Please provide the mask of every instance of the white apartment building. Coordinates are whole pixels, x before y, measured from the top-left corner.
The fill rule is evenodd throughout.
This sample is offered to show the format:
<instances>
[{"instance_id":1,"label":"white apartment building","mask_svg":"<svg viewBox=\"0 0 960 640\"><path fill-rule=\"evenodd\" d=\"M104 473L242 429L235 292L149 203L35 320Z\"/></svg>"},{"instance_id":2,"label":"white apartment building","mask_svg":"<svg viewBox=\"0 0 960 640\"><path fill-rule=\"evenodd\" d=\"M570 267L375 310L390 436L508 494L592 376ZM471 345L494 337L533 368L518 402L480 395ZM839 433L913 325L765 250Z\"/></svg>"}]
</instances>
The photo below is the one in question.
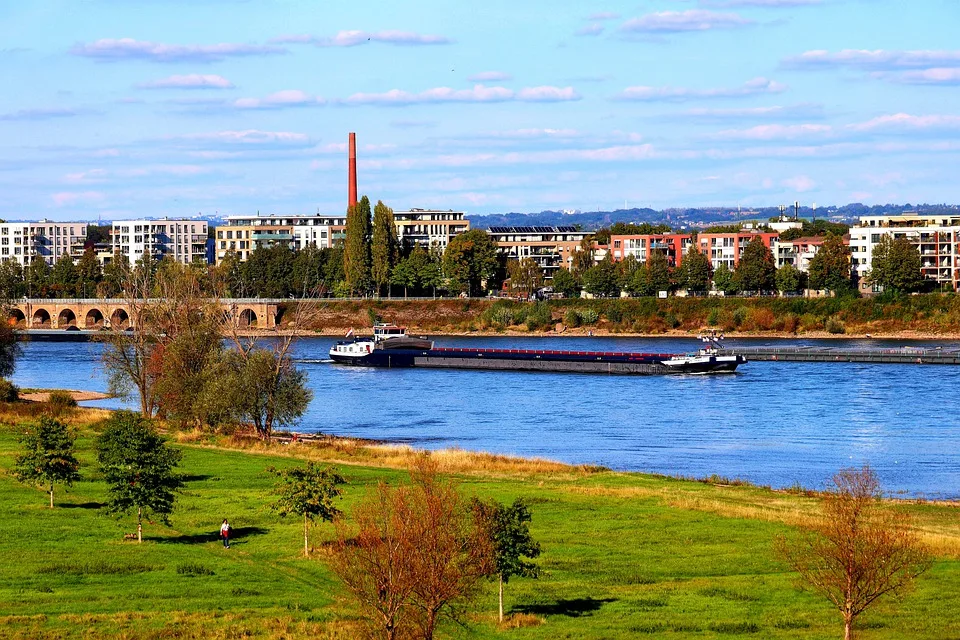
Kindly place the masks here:
<instances>
[{"instance_id":1,"label":"white apartment building","mask_svg":"<svg viewBox=\"0 0 960 640\"><path fill-rule=\"evenodd\" d=\"M146 254L150 254L154 259L169 258L185 264L206 259L207 221L163 218L156 220L138 220L114 221L112 225L112 249L114 254L119 253L124 254L132 265Z\"/></svg>"},{"instance_id":2,"label":"white apartment building","mask_svg":"<svg viewBox=\"0 0 960 640\"><path fill-rule=\"evenodd\" d=\"M82 256L87 233L87 224L79 222L58 222L45 220L28 222L8 222L0 223L0 260L14 260L24 266L29 265L35 256L45 260L49 265L53 265L60 256L67 253L77 260Z\"/></svg>"},{"instance_id":3,"label":"white apartment building","mask_svg":"<svg viewBox=\"0 0 960 640\"><path fill-rule=\"evenodd\" d=\"M218 263L230 252L235 252L242 261L248 260L250 252L259 247L267 247L281 243L296 251L303 249L312 244L321 249L331 247L337 242L343 240L346 221L346 216L333 216L317 214L309 215L271 215L263 216L258 215L236 215L227 217L228 224L216 228L216 259Z\"/></svg>"},{"instance_id":4,"label":"white apartment building","mask_svg":"<svg viewBox=\"0 0 960 640\"><path fill-rule=\"evenodd\" d=\"M406 211L394 211L394 219L399 241L410 246L419 245L426 248L437 246L441 250L445 250L451 239L470 230L469 220L465 219L465 212L449 210L445 211L414 208Z\"/></svg>"},{"instance_id":5,"label":"white apartment building","mask_svg":"<svg viewBox=\"0 0 960 640\"><path fill-rule=\"evenodd\" d=\"M921 257L921 271L925 278L943 284L948 284L955 289L960 281L960 214L920 214L913 211L895 215L862 216L857 225L850 229L850 245L852 268L860 280L871 270L873 250L883 236L888 235L893 238L906 237L918 250Z\"/></svg>"}]
</instances>

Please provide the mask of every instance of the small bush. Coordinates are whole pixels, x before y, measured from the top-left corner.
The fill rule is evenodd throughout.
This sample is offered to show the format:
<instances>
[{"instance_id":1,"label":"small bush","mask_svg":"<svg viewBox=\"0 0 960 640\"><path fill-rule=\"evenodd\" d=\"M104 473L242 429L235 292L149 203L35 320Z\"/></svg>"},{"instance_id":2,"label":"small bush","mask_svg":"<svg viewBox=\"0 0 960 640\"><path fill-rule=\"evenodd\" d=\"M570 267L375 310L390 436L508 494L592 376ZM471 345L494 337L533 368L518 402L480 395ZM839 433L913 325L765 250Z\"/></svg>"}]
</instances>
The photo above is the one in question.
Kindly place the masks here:
<instances>
[{"instance_id":1,"label":"small bush","mask_svg":"<svg viewBox=\"0 0 960 640\"><path fill-rule=\"evenodd\" d=\"M587 325L591 325L596 323L599 319L599 315L596 310L590 307L583 309L578 312L581 320L582 324Z\"/></svg>"},{"instance_id":2,"label":"small bush","mask_svg":"<svg viewBox=\"0 0 960 640\"><path fill-rule=\"evenodd\" d=\"M525 613L514 613L505 617L502 623L498 624L500 629L515 629L527 627L535 627L544 624L544 619L533 614Z\"/></svg>"},{"instance_id":3,"label":"small bush","mask_svg":"<svg viewBox=\"0 0 960 640\"><path fill-rule=\"evenodd\" d=\"M831 318L827 320L825 325L826 331L832 334L844 334L846 331L845 326L843 322L835 318Z\"/></svg>"},{"instance_id":4,"label":"small bush","mask_svg":"<svg viewBox=\"0 0 960 640\"><path fill-rule=\"evenodd\" d=\"M752 633L757 633L762 629L758 624L750 622L718 622L710 624L708 628L718 634L729 634L734 635Z\"/></svg>"},{"instance_id":5,"label":"small bush","mask_svg":"<svg viewBox=\"0 0 960 640\"><path fill-rule=\"evenodd\" d=\"M795 333L798 327L799 323L799 319L795 314L791 313L787 313L783 319L783 331L790 333Z\"/></svg>"},{"instance_id":6,"label":"small bush","mask_svg":"<svg viewBox=\"0 0 960 640\"><path fill-rule=\"evenodd\" d=\"M178 574L189 577L206 576L214 576L214 571L203 565L198 563L191 562L179 564L176 569Z\"/></svg>"},{"instance_id":7,"label":"small bush","mask_svg":"<svg viewBox=\"0 0 960 640\"><path fill-rule=\"evenodd\" d=\"M581 322L580 314L574 309L568 309L564 315L564 324L569 327L575 328L580 326Z\"/></svg>"},{"instance_id":8,"label":"small bush","mask_svg":"<svg viewBox=\"0 0 960 640\"><path fill-rule=\"evenodd\" d=\"M707 317L706 323L710 326L716 326L720 323L721 315L719 308L714 307L710 311Z\"/></svg>"},{"instance_id":9,"label":"small bush","mask_svg":"<svg viewBox=\"0 0 960 640\"><path fill-rule=\"evenodd\" d=\"M664 322L669 328L673 329L677 327L681 324L680 320L671 312L669 312L664 315Z\"/></svg>"},{"instance_id":10,"label":"small bush","mask_svg":"<svg viewBox=\"0 0 960 640\"><path fill-rule=\"evenodd\" d=\"M77 402L69 392L58 390L50 392L47 402L50 410L54 415L61 415L70 411L77 407Z\"/></svg>"},{"instance_id":11,"label":"small bush","mask_svg":"<svg viewBox=\"0 0 960 640\"><path fill-rule=\"evenodd\" d=\"M605 314L608 320L613 323L618 323L622 321L624 316L623 311L619 306L611 306L606 312Z\"/></svg>"},{"instance_id":12,"label":"small bush","mask_svg":"<svg viewBox=\"0 0 960 640\"><path fill-rule=\"evenodd\" d=\"M745 307L739 307L732 313L732 318L734 326L738 328L747 320L748 316L748 309Z\"/></svg>"},{"instance_id":13,"label":"small bush","mask_svg":"<svg viewBox=\"0 0 960 640\"><path fill-rule=\"evenodd\" d=\"M0 402L15 402L19 400L19 388L8 380L4 379L0 379Z\"/></svg>"}]
</instances>

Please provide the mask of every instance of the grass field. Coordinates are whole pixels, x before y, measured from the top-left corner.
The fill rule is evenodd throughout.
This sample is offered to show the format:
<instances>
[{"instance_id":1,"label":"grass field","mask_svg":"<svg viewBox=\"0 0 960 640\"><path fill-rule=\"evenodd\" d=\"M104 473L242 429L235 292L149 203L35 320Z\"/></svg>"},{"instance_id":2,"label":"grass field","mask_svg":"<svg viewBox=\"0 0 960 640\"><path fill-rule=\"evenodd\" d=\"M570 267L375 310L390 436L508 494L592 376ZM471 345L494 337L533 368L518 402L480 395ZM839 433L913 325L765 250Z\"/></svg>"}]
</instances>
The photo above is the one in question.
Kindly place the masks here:
<instances>
[{"instance_id":1,"label":"grass field","mask_svg":"<svg viewBox=\"0 0 960 640\"><path fill-rule=\"evenodd\" d=\"M99 513L106 487L94 474L91 427L81 427L80 445L84 480L57 498L58 507L50 511L43 491L17 484L10 474L19 426L0 426L0 637L27 638L355 638L359 633L354 609L323 560L333 527L323 524L313 531L314 558L303 559L299 520L281 520L269 508L272 480L264 468L296 464L299 458L336 459L348 482L342 506L347 511L377 480L404 481L409 450L337 444L239 447L224 439L216 446L197 438L181 437L187 483L169 527L147 523L142 546L122 538L136 528L132 519L118 520ZM452 452L439 454L442 469L456 477L465 493L507 501L522 495L533 501L533 533L543 546L541 579L511 581L506 602L520 628L498 628L493 583L471 614L468 627L446 626L444 636L462 638L835 638L841 635L840 617L816 595L796 590L793 575L774 559L772 538L814 514L817 499L746 486L728 486ZM939 560L902 602L881 604L864 618L862 638L960 638L960 511L952 505L909 505ZM217 529L225 516L234 526L235 540L227 551L217 539Z\"/></svg>"}]
</instances>

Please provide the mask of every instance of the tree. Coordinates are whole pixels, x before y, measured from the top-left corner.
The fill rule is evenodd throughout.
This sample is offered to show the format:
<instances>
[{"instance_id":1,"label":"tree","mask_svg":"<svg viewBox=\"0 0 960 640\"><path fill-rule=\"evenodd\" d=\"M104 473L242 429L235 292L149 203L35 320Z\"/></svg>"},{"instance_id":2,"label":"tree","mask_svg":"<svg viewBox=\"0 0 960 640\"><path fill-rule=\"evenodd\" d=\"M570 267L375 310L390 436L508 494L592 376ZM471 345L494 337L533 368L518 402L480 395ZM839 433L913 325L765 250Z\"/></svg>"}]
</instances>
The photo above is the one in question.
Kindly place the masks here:
<instances>
[{"instance_id":1,"label":"tree","mask_svg":"<svg viewBox=\"0 0 960 640\"><path fill-rule=\"evenodd\" d=\"M96 253L92 247L87 247L77 264L78 294L84 298L93 296L97 292L97 288L103 276L100 262L97 260Z\"/></svg>"},{"instance_id":2,"label":"tree","mask_svg":"<svg viewBox=\"0 0 960 640\"><path fill-rule=\"evenodd\" d=\"M682 273L682 286L689 291L702 292L707 290L709 286L711 266L709 259L700 251L695 242L691 242L683 259L680 269Z\"/></svg>"},{"instance_id":3,"label":"tree","mask_svg":"<svg viewBox=\"0 0 960 640\"><path fill-rule=\"evenodd\" d=\"M385 205L381 200L374 206L371 253L371 276L379 295L384 287L389 287L391 271L397 263L399 251L399 244L393 210Z\"/></svg>"},{"instance_id":4,"label":"tree","mask_svg":"<svg viewBox=\"0 0 960 640\"><path fill-rule=\"evenodd\" d=\"M25 278L28 297L34 298L39 297L47 297L50 277L50 268L46 261L41 256L34 256L31 261L29 266L25 269Z\"/></svg>"},{"instance_id":5,"label":"tree","mask_svg":"<svg viewBox=\"0 0 960 640\"><path fill-rule=\"evenodd\" d=\"M357 204L349 207L347 214L343 260L345 283L352 294L365 294L370 286L371 252L370 244L371 226L371 219L370 202L367 196L363 196Z\"/></svg>"},{"instance_id":6,"label":"tree","mask_svg":"<svg viewBox=\"0 0 960 640\"><path fill-rule=\"evenodd\" d=\"M828 234L817 253L810 262L808 279L810 288L815 289L825 289L840 294L850 291L851 285L850 252L840 236Z\"/></svg>"},{"instance_id":7,"label":"tree","mask_svg":"<svg viewBox=\"0 0 960 640\"><path fill-rule=\"evenodd\" d=\"M311 242L305 247L296 252L292 263L291 276L291 283L288 288L291 293L302 298L310 294L322 293L329 289L324 277L324 269L327 255L323 250L319 249L315 243Z\"/></svg>"},{"instance_id":8,"label":"tree","mask_svg":"<svg viewBox=\"0 0 960 640\"><path fill-rule=\"evenodd\" d=\"M238 418L252 423L259 437L263 439L269 439L274 428L294 424L305 412L312 397L312 391L306 387L306 374L295 366L287 351L289 344L281 350L271 350L259 348L239 349L227 354L227 369L233 391L232 405Z\"/></svg>"},{"instance_id":9,"label":"tree","mask_svg":"<svg viewBox=\"0 0 960 640\"><path fill-rule=\"evenodd\" d=\"M103 298L112 298L120 295L123 291L126 280L131 271L128 257L121 253L115 253L112 258L103 268L103 272L101 281L97 288L97 296Z\"/></svg>"},{"instance_id":10,"label":"tree","mask_svg":"<svg viewBox=\"0 0 960 640\"><path fill-rule=\"evenodd\" d=\"M334 506L333 501L341 495L342 491L339 487L347 482L335 469L321 466L311 461L304 466L285 469L270 467L266 470L278 477L278 482L274 491L279 497L272 506L282 518L292 513L303 517L304 556L309 555L309 524L318 518L329 523L341 515L341 511Z\"/></svg>"},{"instance_id":11,"label":"tree","mask_svg":"<svg viewBox=\"0 0 960 640\"><path fill-rule=\"evenodd\" d=\"M121 515L137 510L137 541L142 543L142 521L144 516L156 515L167 525L174 506L175 495L183 486L182 477L174 471L183 457L180 451L168 446L165 441L143 416L127 411L118 411L109 421L104 432L97 440L97 456L100 470L108 486L107 512Z\"/></svg>"},{"instance_id":12,"label":"tree","mask_svg":"<svg viewBox=\"0 0 960 640\"><path fill-rule=\"evenodd\" d=\"M618 296L620 291L619 280L616 267L608 255L604 260L587 269L582 276L583 288L589 293L595 296L602 297L611 297Z\"/></svg>"},{"instance_id":13,"label":"tree","mask_svg":"<svg viewBox=\"0 0 960 640\"><path fill-rule=\"evenodd\" d=\"M418 274L410 255L405 258L401 259L393 269L390 276L390 280L391 284L402 287L404 292L404 299L408 294L408 289L412 287L416 287L418 283Z\"/></svg>"},{"instance_id":14,"label":"tree","mask_svg":"<svg viewBox=\"0 0 960 640\"><path fill-rule=\"evenodd\" d=\"M499 594L499 618L502 623L504 617L503 594L503 586L513 576L535 578L539 576L539 566L523 558L537 558L541 552L540 544L534 540L529 530L529 524L532 518L528 505L522 498L518 498L509 506L493 501L485 502L474 498L474 511L484 533L492 547L494 570L498 578Z\"/></svg>"},{"instance_id":15,"label":"tree","mask_svg":"<svg viewBox=\"0 0 960 640\"><path fill-rule=\"evenodd\" d=\"M882 287L886 291L906 293L918 291L923 287L923 276L921 270L921 257L917 248L904 236L893 238L888 234L884 234L873 248L871 262L871 268L868 278L869 283Z\"/></svg>"},{"instance_id":16,"label":"tree","mask_svg":"<svg viewBox=\"0 0 960 640\"><path fill-rule=\"evenodd\" d=\"M50 273L49 282L49 286L55 297L71 297L76 295L79 276L75 263L69 253L63 253L56 261Z\"/></svg>"},{"instance_id":17,"label":"tree","mask_svg":"<svg viewBox=\"0 0 960 640\"><path fill-rule=\"evenodd\" d=\"M381 483L375 493L360 503L353 514L359 531L352 537L344 524L339 525L333 568L360 605L360 612L367 620L375 636L390 639L408 635L413 627L417 627L421 638L432 639L443 616L457 619L462 605L476 596L480 582L492 569L492 549L456 486L437 477L435 465L426 454L417 460L411 473L411 485L394 487Z\"/></svg>"},{"instance_id":18,"label":"tree","mask_svg":"<svg viewBox=\"0 0 960 640\"><path fill-rule=\"evenodd\" d=\"M800 291L802 287L803 274L791 264L788 263L776 270L775 279L777 290L781 292L793 292Z\"/></svg>"},{"instance_id":19,"label":"tree","mask_svg":"<svg viewBox=\"0 0 960 640\"><path fill-rule=\"evenodd\" d=\"M295 254L286 244L279 243L268 246L259 246L251 252L246 262L241 263L242 280L248 294L260 297L285 298L291 294L291 286L293 282L293 277Z\"/></svg>"},{"instance_id":20,"label":"tree","mask_svg":"<svg viewBox=\"0 0 960 640\"><path fill-rule=\"evenodd\" d=\"M833 477L834 488L826 494L823 503L823 518L794 541L782 536L777 539L777 551L799 574L803 583L824 596L840 611L844 621L844 639L851 639L855 620L878 599L888 594L896 595L905 591L915 579L931 566L930 556L911 527L909 515L882 504L879 480L872 470L866 466L860 469L843 469Z\"/></svg>"},{"instance_id":21,"label":"tree","mask_svg":"<svg viewBox=\"0 0 960 640\"><path fill-rule=\"evenodd\" d=\"M54 508L54 489L56 483L71 485L80 479L79 468L80 464L75 455L75 437L64 422L48 417L42 417L38 424L28 429L19 440L24 451L16 457L14 475L19 481L48 487L50 508Z\"/></svg>"},{"instance_id":22,"label":"tree","mask_svg":"<svg viewBox=\"0 0 960 640\"><path fill-rule=\"evenodd\" d=\"M572 274L577 278L582 278L588 269L589 269L595 264L593 244L594 241L592 236L586 236L580 243L577 249L573 251L571 270Z\"/></svg>"},{"instance_id":23,"label":"tree","mask_svg":"<svg viewBox=\"0 0 960 640\"><path fill-rule=\"evenodd\" d=\"M734 274L725 263L721 263L714 271L713 278L713 283L716 290L724 292L726 294L735 294L738 290L737 281L734 277Z\"/></svg>"},{"instance_id":24,"label":"tree","mask_svg":"<svg viewBox=\"0 0 960 640\"><path fill-rule=\"evenodd\" d=\"M671 277L670 268L666 257L664 253L658 250L651 250L646 261L647 275L650 288L655 293L669 289L671 284Z\"/></svg>"},{"instance_id":25,"label":"tree","mask_svg":"<svg viewBox=\"0 0 960 640\"><path fill-rule=\"evenodd\" d=\"M775 285L775 279L776 269L771 251L763 242L760 237L755 237L743 250L735 270L734 275L740 290L761 292L772 290Z\"/></svg>"},{"instance_id":26,"label":"tree","mask_svg":"<svg viewBox=\"0 0 960 640\"><path fill-rule=\"evenodd\" d=\"M474 229L453 238L448 245L443 256L443 266L451 288L475 296L481 292L482 283L495 275L498 266L496 242L483 230Z\"/></svg>"},{"instance_id":27,"label":"tree","mask_svg":"<svg viewBox=\"0 0 960 640\"><path fill-rule=\"evenodd\" d=\"M529 296L543 285L543 271L540 266L533 258L528 257L518 261L515 260L508 263L508 272L512 289Z\"/></svg>"},{"instance_id":28,"label":"tree","mask_svg":"<svg viewBox=\"0 0 960 640\"><path fill-rule=\"evenodd\" d=\"M17 359L22 355L22 349L20 341L18 341L16 332L9 322L0 322L0 377L9 377L14 373ZM8 311L2 303L0 303L0 313L4 313L5 317L9 317Z\"/></svg>"},{"instance_id":29,"label":"tree","mask_svg":"<svg viewBox=\"0 0 960 640\"><path fill-rule=\"evenodd\" d=\"M552 285L554 292L562 294L566 298L571 298L579 296L580 287L576 279L569 270L564 267L560 267L553 275L552 281Z\"/></svg>"},{"instance_id":30,"label":"tree","mask_svg":"<svg viewBox=\"0 0 960 640\"><path fill-rule=\"evenodd\" d=\"M16 260L3 260L0 264L0 299L11 300L22 298L26 293L25 288L23 268Z\"/></svg>"}]
</instances>

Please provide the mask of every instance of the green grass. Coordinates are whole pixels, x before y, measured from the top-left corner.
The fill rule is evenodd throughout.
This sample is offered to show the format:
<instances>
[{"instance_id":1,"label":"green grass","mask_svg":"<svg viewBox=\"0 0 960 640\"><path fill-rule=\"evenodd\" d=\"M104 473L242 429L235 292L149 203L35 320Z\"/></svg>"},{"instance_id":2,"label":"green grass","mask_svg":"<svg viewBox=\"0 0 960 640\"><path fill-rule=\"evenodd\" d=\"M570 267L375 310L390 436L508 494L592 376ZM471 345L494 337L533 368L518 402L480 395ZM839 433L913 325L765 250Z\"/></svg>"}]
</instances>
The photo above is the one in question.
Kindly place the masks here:
<instances>
[{"instance_id":1,"label":"green grass","mask_svg":"<svg viewBox=\"0 0 960 640\"><path fill-rule=\"evenodd\" d=\"M190 478L169 526L146 523L143 546L122 538L136 529L133 521L100 514L106 487L94 476L90 433L80 437L85 480L59 496L57 509L48 509L44 492L16 483L9 474L16 446L14 428L0 426L0 637L233 638L354 638L357 634L355 610L322 558L334 532L328 524L314 529L315 558L303 559L299 519L281 520L269 507L273 479L264 468L296 464L291 454L309 447L276 447L276 455L184 444L183 470ZM514 579L507 587L507 609L528 624L501 631L495 623L496 593L492 582L471 614L469 628L447 627L446 636L468 638L838 638L840 617L815 595L795 589L793 576L773 558L772 541L775 534L790 531L778 515L809 510L815 499L747 486L730 487L636 474L601 472L506 473L469 469L457 476L465 493L507 501L522 495L533 501L533 532L543 545L540 580ZM960 566L956 559L960 529L955 508L928 504L913 507L923 526L946 549L934 568L900 604L884 603L866 617L862 638L960 638ZM340 465L348 482L342 507L348 510L378 480L402 481L405 472L375 466L371 459L366 465ZM220 521L229 518L236 534L227 551L216 537Z\"/></svg>"}]
</instances>

